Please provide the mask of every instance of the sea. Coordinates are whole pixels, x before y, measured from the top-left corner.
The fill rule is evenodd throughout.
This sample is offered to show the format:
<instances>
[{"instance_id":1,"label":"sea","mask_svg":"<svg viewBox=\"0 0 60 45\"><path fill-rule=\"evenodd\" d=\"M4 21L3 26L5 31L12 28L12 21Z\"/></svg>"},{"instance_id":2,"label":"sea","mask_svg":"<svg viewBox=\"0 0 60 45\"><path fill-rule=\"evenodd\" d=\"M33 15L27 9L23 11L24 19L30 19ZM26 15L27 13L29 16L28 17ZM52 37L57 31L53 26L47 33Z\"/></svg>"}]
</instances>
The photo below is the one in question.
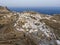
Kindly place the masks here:
<instances>
[{"instance_id":1,"label":"sea","mask_svg":"<svg viewBox=\"0 0 60 45\"><path fill-rule=\"evenodd\" d=\"M51 15L56 14L60 14L60 7L7 7L12 11L18 12L31 11L38 12L38 13Z\"/></svg>"}]
</instances>

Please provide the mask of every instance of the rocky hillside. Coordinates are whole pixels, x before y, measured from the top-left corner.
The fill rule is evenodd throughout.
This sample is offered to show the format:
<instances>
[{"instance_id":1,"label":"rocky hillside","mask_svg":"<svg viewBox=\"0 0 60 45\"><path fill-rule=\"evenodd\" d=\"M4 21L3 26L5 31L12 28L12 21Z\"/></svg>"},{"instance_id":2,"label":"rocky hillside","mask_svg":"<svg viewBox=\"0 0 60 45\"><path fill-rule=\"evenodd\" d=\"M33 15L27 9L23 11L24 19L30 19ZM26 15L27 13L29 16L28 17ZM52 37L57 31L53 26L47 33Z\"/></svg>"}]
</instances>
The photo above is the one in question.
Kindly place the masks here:
<instances>
[{"instance_id":1,"label":"rocky hillside","mask_svg":"<svg viewBox=\"0 0 60 45\"><path fill-rule=\"evenodd\" d=\"M12 12L10 11L5 7L0 6L0 45L60 45L60 22L59 18L60 20L60 15L59 14L55 15L50 16L52 15L49 15L41 14L34 12L31 11L27 12L26 11L21 13L17 12Z\"/></svg>"},{"instance_id":2,"label":"rocky hillside","mask_svg":"<svg viewBox=\"0 0 60 45\"><path fill-rule=\"evenodd\" d=\"M6 7L4 7L0 6L0 14L5 14L10 12L10 10Z\"/></svg>"}]
</instances>

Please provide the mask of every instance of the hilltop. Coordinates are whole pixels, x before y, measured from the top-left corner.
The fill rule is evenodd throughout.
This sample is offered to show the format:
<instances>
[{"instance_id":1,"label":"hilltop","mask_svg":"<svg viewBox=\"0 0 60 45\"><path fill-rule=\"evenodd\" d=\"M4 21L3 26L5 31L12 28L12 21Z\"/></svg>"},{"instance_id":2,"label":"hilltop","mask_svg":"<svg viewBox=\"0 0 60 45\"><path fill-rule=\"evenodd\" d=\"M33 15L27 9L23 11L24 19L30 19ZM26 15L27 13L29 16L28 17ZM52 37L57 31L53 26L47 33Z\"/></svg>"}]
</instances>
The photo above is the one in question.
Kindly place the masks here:
<instances>
[{"instance_id":1,"label":"hilltop","mask_svg":"<svg viewBox=\"0 0 60 45\"><path fill-rule=\"evenodd\" d=\"M60 17L60 14L52 15L40 14L36 12L31 11L27 12L26 11L24 12L19 13L21 12L15 12L11 11L6 7L4 7L0 6L0 45L60 45L60 40L59 42L60 38L60 19L59 21Z\"/></svg>"}]
</instances>

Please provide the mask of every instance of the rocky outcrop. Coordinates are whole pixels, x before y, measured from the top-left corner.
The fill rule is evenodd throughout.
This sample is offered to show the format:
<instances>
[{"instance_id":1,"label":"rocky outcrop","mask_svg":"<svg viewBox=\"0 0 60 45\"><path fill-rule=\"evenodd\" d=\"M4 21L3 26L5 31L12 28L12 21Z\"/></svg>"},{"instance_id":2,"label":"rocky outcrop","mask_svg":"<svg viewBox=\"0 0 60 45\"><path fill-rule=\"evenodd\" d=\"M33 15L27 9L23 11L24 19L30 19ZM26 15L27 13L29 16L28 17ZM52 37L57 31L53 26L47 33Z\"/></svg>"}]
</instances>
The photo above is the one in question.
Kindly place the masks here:
<instances>
[{"instance_id":1,"label":"rocky outcrop","mask_svg":"<svg viewBox=\"0 0 60 45\"><path fill-rule=\"evenodd\" d=\"M10 11L7 7L0 6L0 14L8 14Z\"/></svg>"},{"instance_id":2,"label":"rocky outcrop","mask_svg":"<svg viewBox=\"0 0 60 45\"><path fill-rule=\"evenodd\" d=\"M0 13L0 45L58 45L59 44L60 45L59 43L58 43L60 39L60 34L59 36L60 32L59 29L60 31L60 19L59 21L60 17L57 15L53 15L55 16L41 14L34 12L29 12L31 11L27 12L23 12L21 13L17 12L13 12L9 11L6 7L0 7L0 11L1 10L0 12L2 12L4 13ZM10 13L7 13L8 12Z\"/></svg>"}]
</instances>

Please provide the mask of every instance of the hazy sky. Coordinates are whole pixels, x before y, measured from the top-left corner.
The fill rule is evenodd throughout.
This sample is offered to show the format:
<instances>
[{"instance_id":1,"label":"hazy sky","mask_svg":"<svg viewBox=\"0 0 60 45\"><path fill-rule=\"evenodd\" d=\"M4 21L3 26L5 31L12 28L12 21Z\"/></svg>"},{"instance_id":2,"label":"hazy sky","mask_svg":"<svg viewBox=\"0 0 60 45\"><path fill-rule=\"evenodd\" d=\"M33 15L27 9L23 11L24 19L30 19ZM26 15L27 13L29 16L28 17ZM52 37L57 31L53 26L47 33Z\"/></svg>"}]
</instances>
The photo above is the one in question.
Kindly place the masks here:
<instances>
[{"instance_id":1,"label":"hazy sky","mask_svg":"<svg viewBox=\"0 0 60 45\"><path fill-rule=\"evenodd\" d=\"M60 7L60 0L0 0L0 5L4 6L17 7L47 7L45 6L50 7L56 7L54 6L59 7Z\"/></svg>"}]
</instances>

